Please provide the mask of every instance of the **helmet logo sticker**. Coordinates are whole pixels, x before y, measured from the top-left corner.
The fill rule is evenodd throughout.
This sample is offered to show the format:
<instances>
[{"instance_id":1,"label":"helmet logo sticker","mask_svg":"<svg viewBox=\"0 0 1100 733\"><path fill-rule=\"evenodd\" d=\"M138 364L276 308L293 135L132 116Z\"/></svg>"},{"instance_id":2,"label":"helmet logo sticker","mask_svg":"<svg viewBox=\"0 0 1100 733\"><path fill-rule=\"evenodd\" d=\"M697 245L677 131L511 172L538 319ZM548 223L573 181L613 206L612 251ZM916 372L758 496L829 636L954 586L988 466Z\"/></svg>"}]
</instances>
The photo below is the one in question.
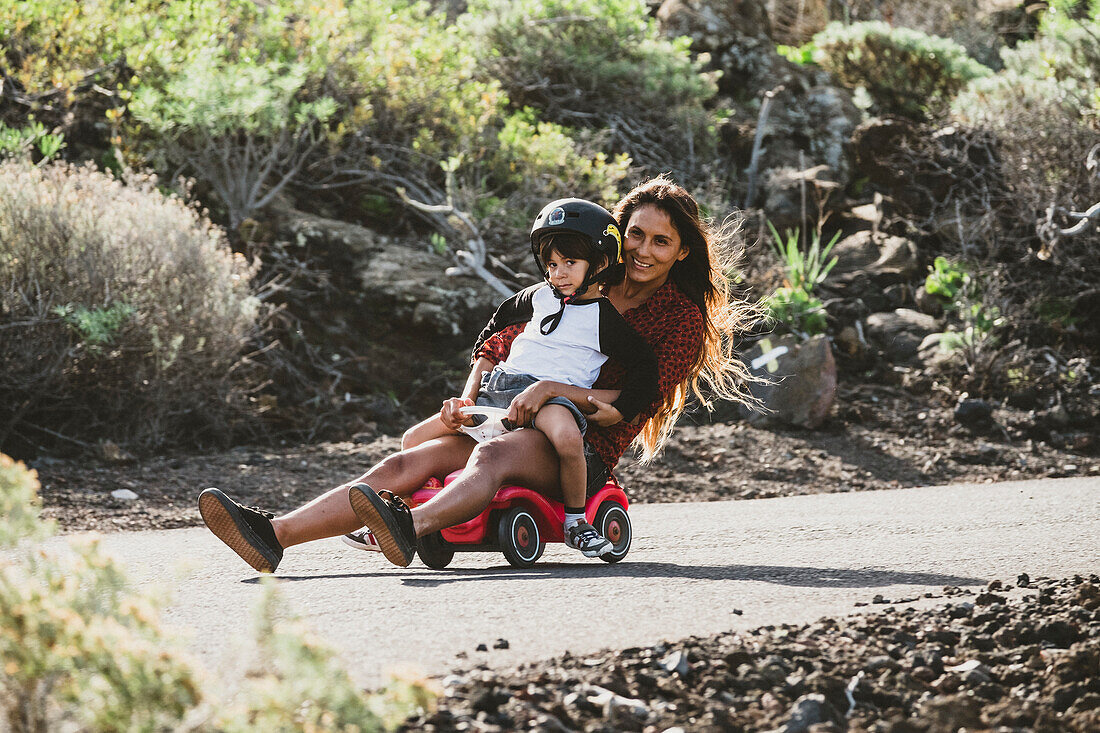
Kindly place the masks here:
<instances>
[{"instance_id":1,"label":"helmet logo sticker","mask_svg":"<svg viewBox=\"0 0 1100 733\"><path fill-rule=\"evenodd\" d=\"M604 236L611 235L616 243L616 261L620 260L622 256L621 234L619 228L613 224L609 224L606 228L603 233Z\"/></svg>"},{"instance_id":2,"label":"helmet logo sticker","mask_svg":"<svg viewBox=\"0 0 1100 733\"><path fill-rule=\"evenodd\" d=\"M566 215L563 207L557 207L550 212L546 223L551 226L556 226L562 224L565 220Z\"/></svg>"}]
</instances>

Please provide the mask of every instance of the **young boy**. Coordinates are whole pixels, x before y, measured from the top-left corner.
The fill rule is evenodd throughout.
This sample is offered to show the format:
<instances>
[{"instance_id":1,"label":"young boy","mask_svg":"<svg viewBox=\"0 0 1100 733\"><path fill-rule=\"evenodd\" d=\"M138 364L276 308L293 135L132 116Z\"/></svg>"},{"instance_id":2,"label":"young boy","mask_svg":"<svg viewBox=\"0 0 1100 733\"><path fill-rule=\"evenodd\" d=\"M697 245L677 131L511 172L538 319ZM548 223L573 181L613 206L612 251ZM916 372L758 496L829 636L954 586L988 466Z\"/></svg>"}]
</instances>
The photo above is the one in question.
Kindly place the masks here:
<instances>
[{"instance_id":1,"label":"young boy","mask_svg":"<svg viewBox=\"0 0 1100 733\"><path fill-rule=\"evenodd\" d=\"M596 203L578 199L563 199L549 203L537 216L531 232L532 254L546 281L522 290L501 304L478 340L478 345L499 329L522 322L528 324L512 344L508 358L482 375L476 405L506 408L526 388L542 379L590 389L605 361L612 356L624 365L626 374L620 395L613 404L628 422L657 397L657 361L649 344L632 329L599 290L599 284L621 276L621 233L612 215ZM565 543L588 557L601 556L614 548L585 518L584 509L588 486L587 459L583 437L588 425L582 411L562 396L549 399L534 417L533 426L545 434L559 456L565 515L564 527ZM438 418L417 425L415 443L452 433ZM355 532L344 540L353 546L374 549Z\"/></svg>"}]
</instances>

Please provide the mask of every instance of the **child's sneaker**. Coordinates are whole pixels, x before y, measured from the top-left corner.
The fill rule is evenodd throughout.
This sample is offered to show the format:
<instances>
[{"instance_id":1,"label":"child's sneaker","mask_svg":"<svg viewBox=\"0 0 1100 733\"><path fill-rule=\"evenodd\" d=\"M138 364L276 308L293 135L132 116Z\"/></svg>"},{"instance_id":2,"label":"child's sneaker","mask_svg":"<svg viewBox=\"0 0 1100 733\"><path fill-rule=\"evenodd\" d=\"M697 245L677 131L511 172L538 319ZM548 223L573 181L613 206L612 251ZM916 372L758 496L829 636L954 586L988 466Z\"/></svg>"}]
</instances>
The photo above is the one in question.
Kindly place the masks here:
<instances>
[{"instance_id":1,"label":"child's sneaker","mask_svg":"<svg viewBox=\"0 0 1100 733\"><path fill-rule=\"evenodd\" d=\"M346 534L341 537L343 542L349 546L360 550L381 552L381 547L377 539L369 529L364 527Z\"/></svg>"},{"instance_id":2,"label":"child's sneaker","mask_svg":"<svg viewBox=\"0 0 1100 733\"><path fill-rule=\"evenodd\" d=\"M564 541L567 546L580 551L587 557L596 557L601 556L613 550L613 544L608 540L600 535L598 531L588 522L582 521L565 530L564 535Z\"/></svg>"}]
</instances>

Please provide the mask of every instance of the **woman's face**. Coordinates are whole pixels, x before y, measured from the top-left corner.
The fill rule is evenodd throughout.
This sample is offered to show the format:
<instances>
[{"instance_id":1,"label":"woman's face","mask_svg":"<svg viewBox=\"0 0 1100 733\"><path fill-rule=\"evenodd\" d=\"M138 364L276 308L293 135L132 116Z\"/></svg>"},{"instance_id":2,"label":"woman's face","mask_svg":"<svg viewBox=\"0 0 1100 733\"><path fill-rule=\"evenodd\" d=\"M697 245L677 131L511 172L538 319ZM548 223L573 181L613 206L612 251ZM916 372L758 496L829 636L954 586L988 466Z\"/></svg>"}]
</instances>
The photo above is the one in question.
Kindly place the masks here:
<instances>
[{"instance_id":1,"label":"woman's face","mask_svg":"<svg viewBox=\"0 0 1100 733\"><path fill-rule=\"evenodd\" d=\"M627 224L623 245L623 256L626 267L626 277L633 282L641 284L663 284L675 262L682 260L688 255L688 249L682 245L680 237L667 213L652 204L645 204L631 213Z\"/></svg>"}]
</instances>

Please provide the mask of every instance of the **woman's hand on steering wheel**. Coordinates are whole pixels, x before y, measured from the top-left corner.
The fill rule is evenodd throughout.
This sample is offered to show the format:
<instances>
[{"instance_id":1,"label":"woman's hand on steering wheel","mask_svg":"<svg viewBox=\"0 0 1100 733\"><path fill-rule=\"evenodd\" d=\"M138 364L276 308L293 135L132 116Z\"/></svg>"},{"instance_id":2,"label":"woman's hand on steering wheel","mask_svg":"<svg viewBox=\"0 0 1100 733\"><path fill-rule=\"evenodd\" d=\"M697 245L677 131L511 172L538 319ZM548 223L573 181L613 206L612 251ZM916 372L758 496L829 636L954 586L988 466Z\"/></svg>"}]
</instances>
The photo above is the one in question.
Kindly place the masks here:
<instances>
[{"instance_id":1,"label":"woman's hand on steering wheel","mask_svg":"<svg viewBox=\"0 0 1100 733\"><path fill-rule=\"evenodd\" d=\"M467 406L472 406L476 403L468 398L449 398L443 402L440 412L440 418L442 423L450 430L457 430L460 426L472 421L471 418L463 415L459 412L460 408Z\"/></svg>"},{"instance_id":2,"label":"woman's hand on steering wheel","mask_svg":"<svg viewBox=\"0 0 1100 733\"><path fill-rule=\"evenodd\" d=\"M595 412L587 415L586 419L590 422L602 427L608 427L623 421L623 416L617 408L592 396L588 396L588 402L596 408Z\"/></svg>"},{"instance_id":3,"label":"woman's hand on steering wheel","mask_svg":"<svg viewBox=\"0 0 1100 733\"><path fill-rule=\"evenodd\" d=\"M508 419L517 426L527 426L532 423L537 413L554 394L549 383L540 381L529 386L513 399L509 407Z\"/></svg>"}]
</instances>

